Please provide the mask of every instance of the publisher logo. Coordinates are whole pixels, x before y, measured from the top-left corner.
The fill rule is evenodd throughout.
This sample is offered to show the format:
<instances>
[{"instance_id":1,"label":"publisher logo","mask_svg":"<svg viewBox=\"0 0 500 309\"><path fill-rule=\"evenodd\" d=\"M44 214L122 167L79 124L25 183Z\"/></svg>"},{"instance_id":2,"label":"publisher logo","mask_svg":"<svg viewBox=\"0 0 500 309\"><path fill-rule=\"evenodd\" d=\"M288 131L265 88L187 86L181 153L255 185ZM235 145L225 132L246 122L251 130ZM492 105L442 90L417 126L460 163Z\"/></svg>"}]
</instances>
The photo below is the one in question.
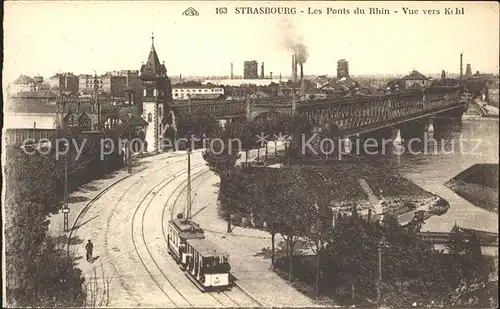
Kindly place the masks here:
<instances>
[{"instance_id":1,"label":"publisher logo","mask_svg":"<svg viewBox=\"0 0 500 309\"><path fill-rule=\"evenodd\" d=\"M182 14L182 15L187 16L199 16L199 12L192 7L189 7L189 8L185 10Z\"/></svg>"}]
</instances>

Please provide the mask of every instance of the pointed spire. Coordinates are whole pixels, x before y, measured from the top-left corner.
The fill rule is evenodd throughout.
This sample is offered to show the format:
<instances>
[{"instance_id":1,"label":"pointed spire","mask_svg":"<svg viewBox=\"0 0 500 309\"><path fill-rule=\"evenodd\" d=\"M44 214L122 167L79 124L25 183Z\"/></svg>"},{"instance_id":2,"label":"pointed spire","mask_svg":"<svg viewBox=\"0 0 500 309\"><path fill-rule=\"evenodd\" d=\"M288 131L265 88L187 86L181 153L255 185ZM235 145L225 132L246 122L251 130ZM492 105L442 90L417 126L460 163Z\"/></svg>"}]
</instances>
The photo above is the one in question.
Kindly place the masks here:
<instances>
[{"instance_id":1,"label":"pointed spire","mask_svg":"<svg viewBox=\"0 0 500 309\"><path fill-rule=\"evenodd\" d=\"M150 76L159 76L165 74L166 75L164 63L162 67L162 65L159 60L154 46L154 33L152 33L152 44L150 52L147 60L141 67L141 76L149 75Z\"/></svg>"},{"instance_id":2,"label":"pointed spire","mask_svg":"<svg viewBox=\"0 0 500 309\"><path fill-rule=\"evenodd\" d=\"M152 37L151 38L152 42L152 46L151 49L154 50L155 50L154 45L154 32L152 32Z\"/></svg>"}]
</instances>

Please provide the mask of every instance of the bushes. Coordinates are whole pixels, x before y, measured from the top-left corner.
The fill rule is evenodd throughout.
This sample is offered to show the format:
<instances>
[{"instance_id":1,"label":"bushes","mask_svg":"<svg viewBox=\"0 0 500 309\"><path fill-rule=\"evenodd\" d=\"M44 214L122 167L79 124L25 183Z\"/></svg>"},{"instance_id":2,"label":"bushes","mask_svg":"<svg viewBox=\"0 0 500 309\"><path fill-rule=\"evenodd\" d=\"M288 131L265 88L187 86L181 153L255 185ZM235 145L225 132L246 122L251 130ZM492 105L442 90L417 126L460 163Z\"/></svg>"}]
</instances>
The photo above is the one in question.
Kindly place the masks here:
<instances>
[{"instance_id":1,"label":"bushes","mask_svg":"<svg viewBox=\"0 0 500 309\"><path fill-rule=\"evenodd\" d=\"M6 214L5 237L6 271L9 277L7 283L7 298L9 305L47 307L59 306L70 307L82 306L85 298L82 285L84 280L80 271L74 267L72 259L64 249L64 246L59 247L47 234L49 222L46 216L58 212L62 206L61 202L64 195L64 160L56 158L55 151L45 155L39 154L28 155L18 148L8 147L6 151L6 162L5 166L6 184L5 208ZM123 160L117 153L107 156L104 161L100 161L100 139L94 139L91 143L86 143L80 157L76 160L75 149L70 149L67 156L68 184L69 192L88 182L100 177L123 166ZM67 131L66 135L58 136L73 140L81 141L83 137Z\"/></svg>"}]
</instances>

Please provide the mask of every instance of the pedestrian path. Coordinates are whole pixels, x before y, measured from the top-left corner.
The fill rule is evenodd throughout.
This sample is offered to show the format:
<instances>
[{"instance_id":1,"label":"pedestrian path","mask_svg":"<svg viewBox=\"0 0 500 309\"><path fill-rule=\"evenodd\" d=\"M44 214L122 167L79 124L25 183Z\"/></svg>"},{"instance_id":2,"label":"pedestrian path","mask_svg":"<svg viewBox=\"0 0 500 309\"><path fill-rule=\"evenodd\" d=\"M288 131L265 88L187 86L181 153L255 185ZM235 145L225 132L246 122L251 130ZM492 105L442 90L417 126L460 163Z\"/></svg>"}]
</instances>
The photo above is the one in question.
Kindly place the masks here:
<instances>
[{"instance_id":1,"label":"pedestrian path","mask_svg":"<svg viewBox=\"0 0 500 309\"><path fill-rule=\"evenodd\" d=\"M374 206L376 215L377 214L382 214L382 207L379 200L375 195L366 181L366 179L358 179L358 182L364 192L367 196L371 204Z\"/></svg>"},{"instance_id":2,"label":"pedestrian path","mask_svg":"<svg viewBox=\"0 0 500 309\"><path fill-rule=\"evenodd\" d=\"M275 273L270 267L271 263L270 257L262 255L263 248L269 248L271 244L270 233L252 228L232 227L232 232L227 234L227 222L218 216L217 190L213 189L214 185L219 182L219 177L213 174L202 183L202 185L195 185L195 190L199 196L203 196L203 199L196 199L193 204L193 212L200 212L193 217L201 227L205 230L207 239L219 246L229 253L231 262L231 271L237 280L236 284L249 295L260 302L263 306L304 307L316 307L315 301L298 291ZM276 235L276 241L281 241L281 236Z\"/></svg>"},{"instance_id":3,"label":"pedestrian path","mask_svg":"<svg viewBox=\"0 0 500 309\"><path fill-rule=\"evenodd\" d=\"M75 221L88 203L97 197L104 189L125 178L129 175L126 170L118 170L113 176L108 178L95 180L83 186L76 191L71 193L68 198L68 206L69 210L68 219L68 225L70 230L75 225ZM49 233L50 235L55 237L65 235L69 233L64 231L64 216L62 208L58 213L50 216Z\"/></svg>"},{"instance_id":4,"label":"pedestrian path","mask_svg":"<svg viewBox=\"0 0 500 309\"><path fill-rule=\"evenodd\" d=\"M111 186L130 176L127 172L126 167L113 173L112 175L102 179L98 179L84 185L77 190L71 193L68 198L68 206L69 210L68 217L68 226L70 230L79 227L83 222L79 222L76 226L75 223L78 218L92 200L102 193L102 191ZM48 229L48 234L54 237L63 236L69 236L69 232L64 232L64 215L62 209L58 213L49 216L50 223ZM133 167L132 173L136 173L142 171L149 165L165 159L165 158L179 156L185 154L169 152L171 153L161 153L157 155L149 156L142 158L137 161L140 163L144 163L144 166Z\"/></svg>"}]
</instances>

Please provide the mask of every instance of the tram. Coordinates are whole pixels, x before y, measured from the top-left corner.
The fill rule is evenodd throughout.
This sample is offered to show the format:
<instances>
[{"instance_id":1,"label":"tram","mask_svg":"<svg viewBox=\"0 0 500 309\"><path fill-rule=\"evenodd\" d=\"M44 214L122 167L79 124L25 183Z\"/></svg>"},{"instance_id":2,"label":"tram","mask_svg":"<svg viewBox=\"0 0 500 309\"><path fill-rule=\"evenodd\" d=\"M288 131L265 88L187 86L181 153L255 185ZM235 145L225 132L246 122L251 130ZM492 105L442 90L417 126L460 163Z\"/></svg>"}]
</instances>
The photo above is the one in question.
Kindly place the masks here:
<instances>
[{"instance_id":1,"label":"tram","mask_svg":"<svg viewBox=\"0 0 500 309\"><path fill-rule=\"evenodd\" d=\"M191 150L188 148L187 199L185 218L180 212L174 220L174 218L168 222L167 251L185 272L186 276L203 292L211 290L219 290L231 288L231 281L229 255L221 251L212 243L205 238L203 229L191 219L191 170L190 162Z\"/></svg>"},{"instance_id":2,"label":"tram","mask_svg":"<svg viewBox=\"0 0 500 309\"><path fill-rule=\"evenodd\" d=\"M181 269L185 271L186 276L203 292L214 290L230 289L231 285L231 280L229 259L229 255L219 249L211 242L204 237L204 231L192 220L183 218L180 214L177 219L169 221L168 226L168 252L179 265Z\"/></svg>"}]
</instances>

